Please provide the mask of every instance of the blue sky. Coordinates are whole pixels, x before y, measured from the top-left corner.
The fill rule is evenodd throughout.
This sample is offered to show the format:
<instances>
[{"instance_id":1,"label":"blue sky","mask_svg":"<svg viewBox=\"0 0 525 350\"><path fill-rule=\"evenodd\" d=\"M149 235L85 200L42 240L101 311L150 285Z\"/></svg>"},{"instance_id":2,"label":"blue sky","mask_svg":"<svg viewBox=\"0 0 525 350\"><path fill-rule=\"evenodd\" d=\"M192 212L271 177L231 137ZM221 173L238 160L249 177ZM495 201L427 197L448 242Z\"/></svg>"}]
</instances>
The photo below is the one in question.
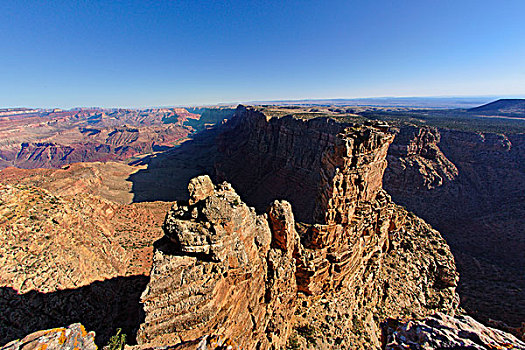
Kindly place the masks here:
<instances>
[{"instance_id":1,"label":"blue sky","mask_svg":"<svg viewBox=\"0 0 525 350\"><path fill-rule=\"evenodd\" d=\"M71 107L75 106L132 107L182 105L259 100L396 96L489 95L510 96L525 96L525 1L450 0L288 1L76 1L0 0L0 107L26 106L31 107Z\"/></svg>"}]
</instances>

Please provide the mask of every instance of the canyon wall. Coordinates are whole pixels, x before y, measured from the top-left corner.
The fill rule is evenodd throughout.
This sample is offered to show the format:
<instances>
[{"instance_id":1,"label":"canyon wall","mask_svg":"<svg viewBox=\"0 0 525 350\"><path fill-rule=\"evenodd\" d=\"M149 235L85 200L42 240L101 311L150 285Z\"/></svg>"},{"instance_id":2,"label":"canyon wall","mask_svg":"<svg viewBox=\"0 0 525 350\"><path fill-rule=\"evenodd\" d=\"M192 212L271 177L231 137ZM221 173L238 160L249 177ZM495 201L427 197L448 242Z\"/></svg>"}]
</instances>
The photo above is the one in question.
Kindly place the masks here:
<instances>
[{"instance_id":1,"label":"canyon wall","mask_svg":"<svg viewBox=\"0 0 525 350\"><path fill-rule=\"evenodd\" d=\"M461 276L459 291L465 308L479 319L486 321L490 319L501 320L516 327L525 320L525 280L523 276L523 267L525 263L525 205L525 134L513 134L481 133L406 126L400 129L388 155L388 167L384 176L385 188L395 201L423 218L444 235L456 258Z\"/></svg>"},{"instance_id":2,"label":"canyon wall","mask_svg":"<svg viewBox=\"0 0 525 350\"><path fill-rule=\"evenodd\" d=\"M322 157L325 152L334 146L337 134L343 130L345 126L331 119L325 118L310 120L303 120L288 116L280 118L271 118L256 110L240 106L232 119L217 138L218 150L222 157L216 161L215 172L218 181L227 180L239 191L247 202L261 212L274 200L285 198L292 204L299 220L313 223L316 200L320 192Z\"/></svg>"},{"instance_id":3,"label":"canyon wall","mask_svg":"<svg viewBox=\"0 0 525 350\"><path fill-rule=\"evenodd\" d=\"M193 132L202 130L229 117L234 111L226 108L205 108L198 110L207 117L200 122L200 114L189 113L185 108L133 110L118 109L42 112L19 115L0 116L0 170L7 167L28 168L57 168L71 163L101 161L128 161L133 157L138 157L172 148L188 138Z\"/></svg>"},{"instance_id":4,"label":"canyon wall","mask_svg":"<svg viewBox=\"0 0 525 350\"><path fill-rule=\"evenodd\" d=\"M201 336L214 334L226 337L243 348L344 348L376 348L380 346L380 322L386 317L427 315L437 311L453 314L459 304L455 290L458 277L452 255L441 236L423 221L393 203L387 193L381 189L386 153L394 136L373 126L341 124L325 118L306 121L293 117L271 118L257 110L240 106L226 132L219 139L219 148L223 154L216 166L218 177L233 182L214 185L208 177L197 177L189 183L189 201L178 201L167 216L164 227L165 237L157 242L150 282L142 297L146 317L137 338L142 347L157 346L197 340Z\"/></svg>"}]
</instances>

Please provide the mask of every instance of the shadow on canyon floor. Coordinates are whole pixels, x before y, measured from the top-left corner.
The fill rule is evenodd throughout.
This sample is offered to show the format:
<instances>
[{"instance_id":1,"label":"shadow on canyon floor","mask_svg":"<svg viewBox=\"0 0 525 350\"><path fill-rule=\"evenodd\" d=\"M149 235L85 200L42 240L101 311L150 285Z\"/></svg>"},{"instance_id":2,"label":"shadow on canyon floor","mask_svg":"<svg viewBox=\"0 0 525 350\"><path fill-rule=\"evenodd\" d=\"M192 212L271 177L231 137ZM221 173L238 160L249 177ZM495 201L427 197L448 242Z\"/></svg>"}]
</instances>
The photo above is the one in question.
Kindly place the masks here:
<instances>
[{"instance_id":1,"label":"shadow on canyon floor","mask_svg":"<svg viewBox=\"0 0 525 350\"><path fill-rule=\"evenodd\" d=\"M190 179L196 176L205 174L212 175L214 171L214 165L218 154L215 140L219 132L220 127L202 131L193 135L193 138L183 143L179 146L164 152L153 155L134 163L134 165L147 165L147 169L137 171L128 178L132 183L133 202L162 201L171 201L188 199L188 192L187 187Z\"/></svg>"},{"instance_id":2,"label":"shadow on canyon floor","mask_svg":"<svg viewBox=\"0 0 525 350\"><path fill-rule=\"evenodd\" d=\"M144 321L144 314L140 298L149 280L149 277L139 275L126 277L118 277L103 281L98 281L86 286L75 289L62 290L49 293L42 293L34 291L19 295L16 290L9 287L0 287L0 346L33 332L40 330L66 326L72 323L81 322L87 330L96 332L96 343L100 347L106 344L111 336L115 334L117 328L122 328L122 332L126 334L128 343L133 343L140 324Z\"/></svg>"}]
</instances>

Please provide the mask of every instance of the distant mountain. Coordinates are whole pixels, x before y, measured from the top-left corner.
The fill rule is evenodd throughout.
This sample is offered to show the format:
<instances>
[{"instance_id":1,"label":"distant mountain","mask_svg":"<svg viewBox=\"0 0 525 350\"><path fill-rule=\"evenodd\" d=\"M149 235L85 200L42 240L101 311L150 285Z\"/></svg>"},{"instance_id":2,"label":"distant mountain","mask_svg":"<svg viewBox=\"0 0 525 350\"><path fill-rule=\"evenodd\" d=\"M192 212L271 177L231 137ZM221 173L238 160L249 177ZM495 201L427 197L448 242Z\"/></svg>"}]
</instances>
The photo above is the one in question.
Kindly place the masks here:
<instances>
[{"instance_id":1,"label":"distant mountain","mask_svg":"<svg viewBox=\"0 0 525 350\"><path fill-rule=\"evenodd\" d=\"M468 109L470 113L471 112L487 115L503 115L509 117L525 117L525 99L501 99L475 108Z\"/></svg>"}]
</instances>

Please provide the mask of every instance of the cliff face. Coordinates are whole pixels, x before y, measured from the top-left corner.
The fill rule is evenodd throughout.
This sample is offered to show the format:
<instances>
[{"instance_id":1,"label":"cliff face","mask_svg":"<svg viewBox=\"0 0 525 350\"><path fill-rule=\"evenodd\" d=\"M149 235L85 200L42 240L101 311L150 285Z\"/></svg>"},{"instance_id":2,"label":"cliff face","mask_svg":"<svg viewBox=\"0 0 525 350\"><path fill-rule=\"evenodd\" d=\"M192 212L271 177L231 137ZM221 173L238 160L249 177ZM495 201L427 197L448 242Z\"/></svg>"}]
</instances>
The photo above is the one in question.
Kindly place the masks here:
<instances>
[{"instance_id":1,"label":"cliff face","mask_svg":"<svg viewBox=\"0 0 525 350\"><path fill-rule=\"evenodd\" d=\"M286 198L293 206L298 219L305 222L313 222L316 202L320 192L322 159L323 154L334 147L337 135L345 126L330 119L323 118L306 121L289 116L281 118L270 118L258 111L241 106L217 140L219 152L223 155L222 160L218 160L215 169L218 181L227 180L242 194L243 198L260 212L264 211L269 203L276 199Z\"/></svg>"},{"instance_id":2,"label":"cliff face","mask_svg":"<svg viewBox=\"0 0 525 350\"><path fill-rule=\"evenodd\" d=\"M462 303L467 310L483 320L493 319L502 320L517 327L525 318L524 290L525 286L522 270L525 263L525 224L522 219L525 215L525 198L523 194L525 183L525 134L507 134L481 133L410 127L402 127L391 148L388 157L389 164L384 176L385 188L395 200L426 220L441 232L447 240L456 258L461 275L460 292ZM433 157L416 150L433 149Z\"/></svg>"},{"instance_id":3,"label":"cliff face","mask_svg":"<svg viewBox=\"0 0 525 350\"><path fill-rule=\"evenodd\" d=\"M217 179L228 181L243 194L246 201L261 211L274 199L285 198L292 204L299 220L306 222L332 223L336 220L346 223L359 202L373 200L381 186L382 173L386 167L386 153L394 136L357 125L339 123L332 119L324 118L301 120L290 115L282 118L269 118L261 112L250 108L239 107L235 117L228 125L228 129L218 137L219 150L224 156L216 164Z\"/></svg>"},{"instance_id":4,"label":"cliff face","mask_svg":"<svg viewBox=\"0 0 525 350\"><path fill-rule=\"evenodd\" d=\"M380 346L379 322L386 316L423 316L439 310L453 314L458 302L455 290L457 275L451 253L440 235L425 223L394 204L381 188L386 154L393 136L376 128L342 124L326 119L304 121L289 117L271 119L255 109L240 107L228 130L222 136L219 145L225 157L217 164L218 176L234 183L240 196L227 184L216 186L205 176L190 181L188 202L177 202L167 216L164 228L166 237L157 244L150 283L142 297L146 318L137 339L139 343L160 345L193 340L207 334L220 334L246 348L282 348L286 346L308 348L367 348ZM273 202L264 214L258 214L241 200L260 209Z\"/></svg>"},{"instance_id":5,"label":"cliff face","mask_svg":"<svg viewBox=\"0 0 525 350\"><path fill-rule=\"evenodd\" d=\"M387 159L389 165L384 177L385 185L389 190L403 189L409 191L422 193L433 189L443 185L453 180L458 175L458 171L455 165L446 157L438 146L441 135L437 130L430 128L421 128L414 126L408 126L400 128L396 135L395 141L391 146L389 150Z\"/></svg>"}]
</instances>

